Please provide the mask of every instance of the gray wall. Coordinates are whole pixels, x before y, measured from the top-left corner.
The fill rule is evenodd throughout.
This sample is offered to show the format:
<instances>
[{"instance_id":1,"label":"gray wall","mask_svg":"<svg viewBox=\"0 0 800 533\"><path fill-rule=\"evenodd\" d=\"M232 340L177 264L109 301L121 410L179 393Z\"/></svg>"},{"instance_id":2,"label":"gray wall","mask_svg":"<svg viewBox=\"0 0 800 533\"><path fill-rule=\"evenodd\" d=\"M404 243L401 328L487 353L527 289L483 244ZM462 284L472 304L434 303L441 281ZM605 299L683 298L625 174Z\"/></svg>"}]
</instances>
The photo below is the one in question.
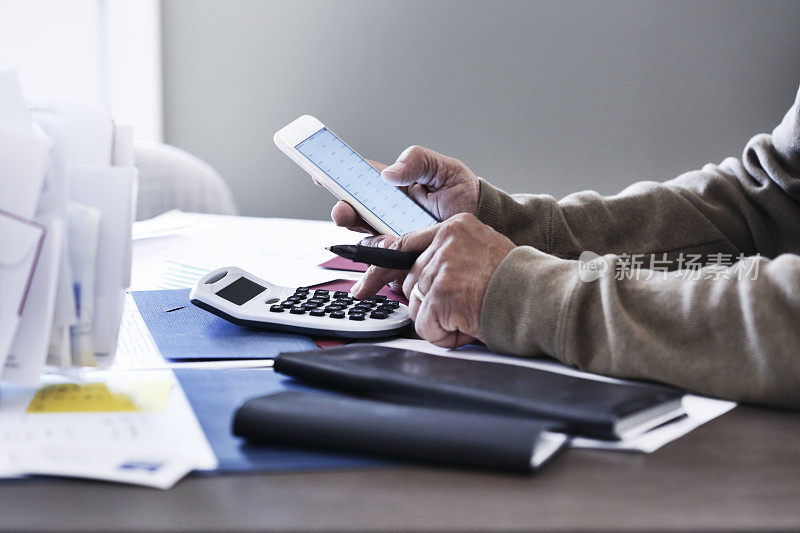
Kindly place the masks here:
<instances>
[{"instance_id":1,"label":"gray wall","mask_svg":"<svg viewBox=\"0 0 800 533\"><path fill-rule=\"evenodd\" d=\"M166 140L207 160L228 179L244 214L326 219L333 199L272 145L273 132L300 114L314 114L367 157L389 162L406 146L419 143L463 160L477 173L509 191L544 192L558 196L588 188L611 194L637 179L665 179L731 155L738 156L750 135L772 129L791 103L800 82L800 2L707 2L435 1L300 1L162 0Z\"/></svg>"}]
</instances>

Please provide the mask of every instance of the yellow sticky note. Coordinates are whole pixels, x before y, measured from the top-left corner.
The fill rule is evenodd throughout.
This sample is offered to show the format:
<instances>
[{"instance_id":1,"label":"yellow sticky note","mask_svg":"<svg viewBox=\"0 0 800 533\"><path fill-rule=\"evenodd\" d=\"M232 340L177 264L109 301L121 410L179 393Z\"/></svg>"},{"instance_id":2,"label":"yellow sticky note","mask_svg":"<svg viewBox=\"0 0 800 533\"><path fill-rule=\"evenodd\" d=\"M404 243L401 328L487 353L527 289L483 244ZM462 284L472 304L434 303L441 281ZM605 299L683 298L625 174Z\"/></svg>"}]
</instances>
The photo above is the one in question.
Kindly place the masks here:
<instances>
[{"instance_id":1,"label":"yellow sticky note","mask_svg":"<svg viewBox=\"0 0 800 533\"><path fill-rule=\"evenodd\" d=\"M37 391L27 408L28 413L105 412L157 412L163 410L173 385L172 381L167 379L140 381L124 381L56 384L44 386Z\"/></svg>"}]
</instances>

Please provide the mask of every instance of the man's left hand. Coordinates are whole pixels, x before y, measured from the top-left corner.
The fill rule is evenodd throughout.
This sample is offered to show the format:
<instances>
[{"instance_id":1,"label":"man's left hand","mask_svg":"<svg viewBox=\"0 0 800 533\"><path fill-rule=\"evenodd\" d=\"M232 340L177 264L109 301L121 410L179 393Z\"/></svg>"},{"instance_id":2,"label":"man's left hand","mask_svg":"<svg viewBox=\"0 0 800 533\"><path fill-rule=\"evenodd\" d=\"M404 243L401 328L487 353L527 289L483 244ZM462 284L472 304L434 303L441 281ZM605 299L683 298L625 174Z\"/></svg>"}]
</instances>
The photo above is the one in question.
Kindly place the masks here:
<instances>
[{"instance_id":1,"label":"man's left hand","mask_svg":"<svg viewBox=\"0 0 800 533\"><path fill-rule=\"evenodd\" d=\"M438 346L452 348L467 344L475 339L481 340L480 317L484 294L491 278L498 265L515 246L509 239L469 214L459 214L431 227L406 234L394 241L390 248L422 253L408 273L371 266L361 281L354 286L351 292L358 298L368 298L389 282L402 282L402 290L409 299L409 310L417 332L421 337Z\"/></svg>"}]
</instances>

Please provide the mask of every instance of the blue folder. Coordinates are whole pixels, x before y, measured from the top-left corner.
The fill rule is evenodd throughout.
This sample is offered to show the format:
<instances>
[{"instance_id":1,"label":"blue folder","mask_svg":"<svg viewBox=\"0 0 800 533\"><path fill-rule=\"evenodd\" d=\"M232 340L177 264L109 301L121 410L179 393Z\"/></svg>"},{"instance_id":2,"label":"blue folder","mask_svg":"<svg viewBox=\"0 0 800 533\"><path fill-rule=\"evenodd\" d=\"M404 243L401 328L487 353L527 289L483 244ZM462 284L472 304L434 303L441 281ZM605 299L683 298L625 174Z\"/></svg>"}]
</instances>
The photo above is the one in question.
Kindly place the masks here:
<instances>
[{"instance_id":1,"label":"blue folder","mask_svg":"<svg viewBox=\"0 0 800 533\"><path fill-rule=\"evenodd\" d=\"M235 436L231 432L233 416L237 408L248 399L288 390L313 390L298 384L290 379L275 373L271 368L258 369L232 369L218 370L196 369L175 369L174 372L182 387L219 462L217 470L204 472L259 472L347 468L386 465L392 463L356 456L249 444L245 440Z\"/></svg>"},{"instance_id":2,"label":"blue folder","mask_svg":"<svg viewBox=\"0 0 800 533\"><path fill-rule=\"evenodd\" d=\"M256 330L235 325L192 304L189 299L190 289L133 291L132 296L162 356L171 361L213 359L251 359L272 358L282 352L313 350L317 347L310 338L300 335Z\"/></svg>"}]
</instances>

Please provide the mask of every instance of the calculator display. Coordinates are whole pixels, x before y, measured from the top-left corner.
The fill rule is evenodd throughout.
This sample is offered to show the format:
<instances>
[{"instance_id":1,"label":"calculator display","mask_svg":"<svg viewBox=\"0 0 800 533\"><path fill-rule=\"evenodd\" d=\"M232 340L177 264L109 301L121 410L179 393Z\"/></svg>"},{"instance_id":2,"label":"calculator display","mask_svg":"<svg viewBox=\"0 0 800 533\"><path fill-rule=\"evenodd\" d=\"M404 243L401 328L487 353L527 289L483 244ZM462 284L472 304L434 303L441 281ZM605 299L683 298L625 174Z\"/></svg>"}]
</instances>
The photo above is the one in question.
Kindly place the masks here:
<instances>
[{"instance_id":1,"label":"calculator display","mask_svg":"<svg viewBox=\"0 0 800 533\"><path fill-rule=\"evenodd\" d=\"M216 293L216 295L237 305L242 305L266 290L266 288L244 277L240 277L239 279L228 285Z\"/></svg>"},{"instance_id":2,"label":"calculator display","mask_svg":"<svg viewBox=\"0 0 800 533\"><path fill-rule=\"evenodd\" d=\"M400 235L436 224L438 221L399 189L383 181L378 171L327 128L323 128L298 144L295 148L339 185L349 192L355 199L387 225Z\"/></svg>"}]
</instances>

